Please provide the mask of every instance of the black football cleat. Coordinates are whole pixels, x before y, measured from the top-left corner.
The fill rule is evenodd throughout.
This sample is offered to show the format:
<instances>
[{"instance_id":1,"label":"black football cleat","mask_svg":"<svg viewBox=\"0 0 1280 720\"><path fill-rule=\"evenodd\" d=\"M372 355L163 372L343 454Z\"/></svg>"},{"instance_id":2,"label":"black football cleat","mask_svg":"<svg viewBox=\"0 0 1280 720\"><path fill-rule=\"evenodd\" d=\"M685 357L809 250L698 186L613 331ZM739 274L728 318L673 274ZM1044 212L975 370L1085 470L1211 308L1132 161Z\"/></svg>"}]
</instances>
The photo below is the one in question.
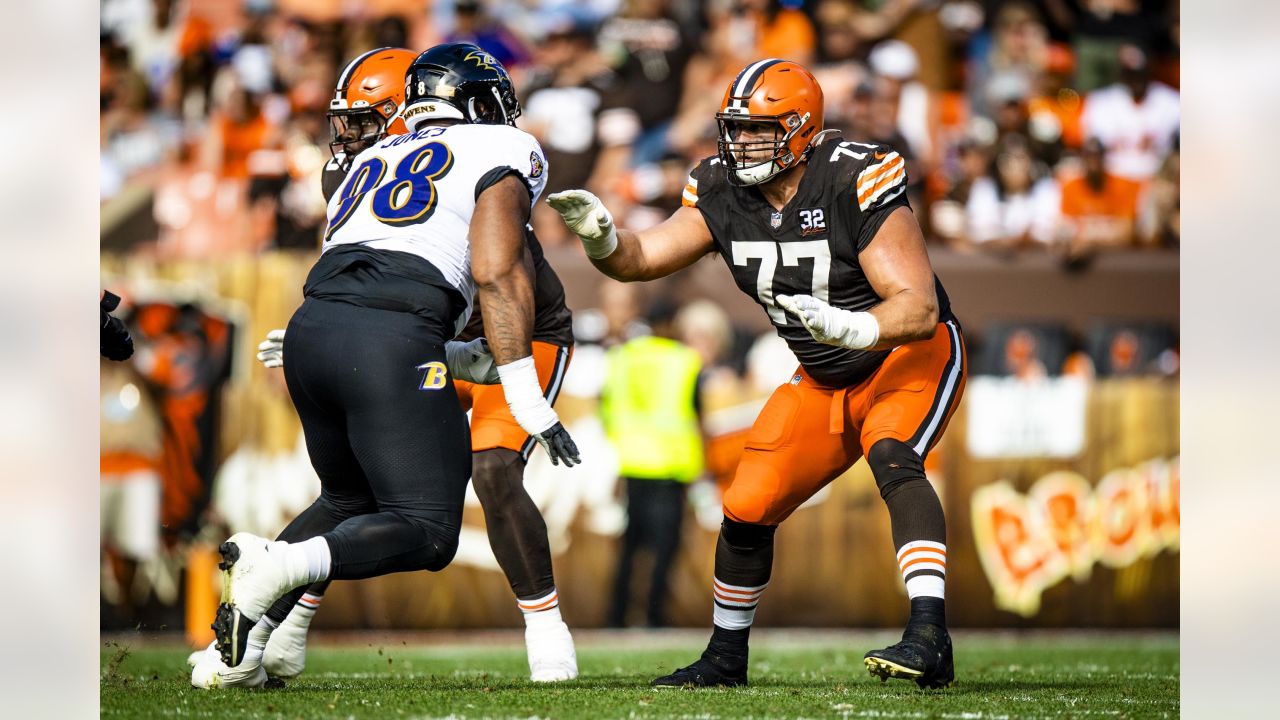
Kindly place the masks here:
<instances>
[{"instance_id":1,"label":"black football cleat","mask_svg":"<svg viewBox=\"0 0 1280 720\"><path fill-rule=\"evenodd\" d=\"M671 687L687 688L706 687L736 687L748 685L745 659L737 666L727 668L715 662L704 653L704 656L689 666L681 668L668 675L652 680L651 686L660 688Z\"/></svg>"},{"instance_id":2,"label":"black football cleat","mask_svg":"<svg viewBox=\"0 0 1280 720\"><path fill-rule=\"evenodd\" d=\"M864 663L871 675L878 677L885 683L890 677L914 680L921 688L931 689L944 688L953 684L955 675L954 670L952 641L944 626L919 624L907 626L901 641L884 649L870 651L864 657Z\"/></svg>"},{"instance_id":3,"label":"black football cleat","mask_svg":"<svg viewBox=\"0 0 1280 720\"><path fill-rule=\"evenodd\" d=\"M211 626L215 633L216 645L223 663L228 667L237 667L243 659L247 646L248 636L255 624L247 619L230 605L223 603L217 609L215 619Z\"/></svg>"}]
</instances>

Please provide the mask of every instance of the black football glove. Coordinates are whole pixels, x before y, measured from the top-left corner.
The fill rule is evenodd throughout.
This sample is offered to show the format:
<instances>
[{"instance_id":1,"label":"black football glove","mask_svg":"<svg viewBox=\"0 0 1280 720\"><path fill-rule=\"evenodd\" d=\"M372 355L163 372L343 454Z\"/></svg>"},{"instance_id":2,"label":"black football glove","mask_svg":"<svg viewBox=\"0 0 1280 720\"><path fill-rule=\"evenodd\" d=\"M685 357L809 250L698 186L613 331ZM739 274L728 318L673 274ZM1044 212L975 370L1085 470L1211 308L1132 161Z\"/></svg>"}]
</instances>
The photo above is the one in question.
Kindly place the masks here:
<instances>
[{"instance_id":1,"label":"black football glove","mask_svg":"<svg viewBox=\"0 0 1280 720\"><path fill-rule=\"evenodd\" d=\"M134 351L133 341L127 328L121 320L108 314L118 307L121 298L105 290L100 303L100 352L102 356L115 361L122 361L131 357Z\"/></svg>"},{"instance_id":2,"label":"black football glove","mask_svg":"<svg viewBox=\"0 0 1280 720\"><path fill-rule=\"evenodd\" d=\"M543 432L533 436L547 453L554 465L559 465L562 460L568 468L581 463L579 451L575 443L560 421L556 423Z\"/></svg>"}]
</instances>

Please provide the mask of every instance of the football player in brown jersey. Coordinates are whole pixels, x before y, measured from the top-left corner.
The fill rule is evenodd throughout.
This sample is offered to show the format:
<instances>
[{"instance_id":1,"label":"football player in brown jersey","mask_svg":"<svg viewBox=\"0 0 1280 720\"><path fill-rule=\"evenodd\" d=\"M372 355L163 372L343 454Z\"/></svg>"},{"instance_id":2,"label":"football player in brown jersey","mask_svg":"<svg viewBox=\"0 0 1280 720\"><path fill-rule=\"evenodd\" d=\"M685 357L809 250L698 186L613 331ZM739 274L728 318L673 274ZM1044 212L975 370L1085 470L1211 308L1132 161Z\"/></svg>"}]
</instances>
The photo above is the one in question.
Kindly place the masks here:
<instances>
[{"instance_id":1,"label":"football player in brown jersey","mask_svg":"<svg viewBox=\"0 0 1280 720\"><path fill-rule=\"evenodd\" d=\"M666 276L715 251L725 259L739 287L758 302L801 362L790 381L774 392L752 428L736 476L724 496L724 518L715 558L713 635L700 660L654 681L657 686L744 685L747 681L747 642L754 611L770 579L774 529L807 499L865 455L890 514L893 539L911 605L910 619L899 644L867 653L865 663L872 675L912 679L924 687L946 687L954 678L951 642L944 619L946 536L942 507L923 470L924 457L942 434L963 390L966 374L964 342L944 291L933 272L920 229L905 197L905 160L889 147L850 142L822 131L823 95L813 75L796 63L767 58L745 67L727 89L719 114L718 154L696 165L684 190L683 206L664 222L640 233L614 228L610 214L592 194L576 189L549 197L599 270L620 281L647 281Z\"/></svg>"}]
</instances>

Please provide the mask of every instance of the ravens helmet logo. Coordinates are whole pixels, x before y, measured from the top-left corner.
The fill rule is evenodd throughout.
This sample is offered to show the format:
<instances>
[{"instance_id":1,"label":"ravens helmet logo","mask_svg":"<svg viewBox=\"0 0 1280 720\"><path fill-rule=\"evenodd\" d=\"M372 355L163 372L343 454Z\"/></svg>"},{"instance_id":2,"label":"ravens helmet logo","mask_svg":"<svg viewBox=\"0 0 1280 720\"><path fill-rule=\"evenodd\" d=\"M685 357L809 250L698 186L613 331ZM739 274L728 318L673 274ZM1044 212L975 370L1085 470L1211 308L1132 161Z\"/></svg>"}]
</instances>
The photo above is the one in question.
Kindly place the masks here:
<instances>
[{"instance_id":1,"label":"ravens helmet logo","mask_svg":"<svg viewBox=\"0 0 1280 720\"><path fill-rule=\"evenodd\" d=\"M482 68L491 70L496 69L492 66L498 62L488 53L482 50L477 50L470 52L464 56L464 60L473 62Z\"/></svg>"}]
</instances>

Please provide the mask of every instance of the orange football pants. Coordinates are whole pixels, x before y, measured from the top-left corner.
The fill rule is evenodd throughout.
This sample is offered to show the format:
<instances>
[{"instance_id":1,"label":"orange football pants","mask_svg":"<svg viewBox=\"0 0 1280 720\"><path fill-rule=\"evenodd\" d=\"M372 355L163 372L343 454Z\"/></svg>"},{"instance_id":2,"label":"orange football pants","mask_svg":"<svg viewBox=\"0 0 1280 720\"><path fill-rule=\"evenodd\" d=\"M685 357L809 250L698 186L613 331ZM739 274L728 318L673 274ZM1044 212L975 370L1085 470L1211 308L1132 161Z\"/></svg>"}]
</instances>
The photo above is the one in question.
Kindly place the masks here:
<instances>
[{"instance_id":1,"label":"orange football pants","mask_svg":"<svg viewBox=\"0 0 1280 720\"><path fill-rule=\"evenodd\" d=\"M874 374L855 387L836 388L819 385L800 367L790 383L780 386L769 399L749 432L741 462L724 496L724 515L741 523L778 524L816 492L851 467L876 442L887 437L904 442L923 458L943 433L963 391L967 374L965 346L958 324L950 321L938 324L931 339L906 344L893 350Z\"/></svg>"},{"instance_id":2,"label":"orange football pants","mask_svg":"<svg viewBox=\"0 0 1280 720\"><path fill-rule=\"evenodd\" d=\"M505 448L518 452L527 460L535 442L519 425L510 413L501 384L485 385L455 380L454 384L462 409L471 411L471 443L473 452L497 448ZM537 374L544 394L553 405L559 392L572 355L572 348L534 340L531 347Z\"/></svg>"}]
</instances>

